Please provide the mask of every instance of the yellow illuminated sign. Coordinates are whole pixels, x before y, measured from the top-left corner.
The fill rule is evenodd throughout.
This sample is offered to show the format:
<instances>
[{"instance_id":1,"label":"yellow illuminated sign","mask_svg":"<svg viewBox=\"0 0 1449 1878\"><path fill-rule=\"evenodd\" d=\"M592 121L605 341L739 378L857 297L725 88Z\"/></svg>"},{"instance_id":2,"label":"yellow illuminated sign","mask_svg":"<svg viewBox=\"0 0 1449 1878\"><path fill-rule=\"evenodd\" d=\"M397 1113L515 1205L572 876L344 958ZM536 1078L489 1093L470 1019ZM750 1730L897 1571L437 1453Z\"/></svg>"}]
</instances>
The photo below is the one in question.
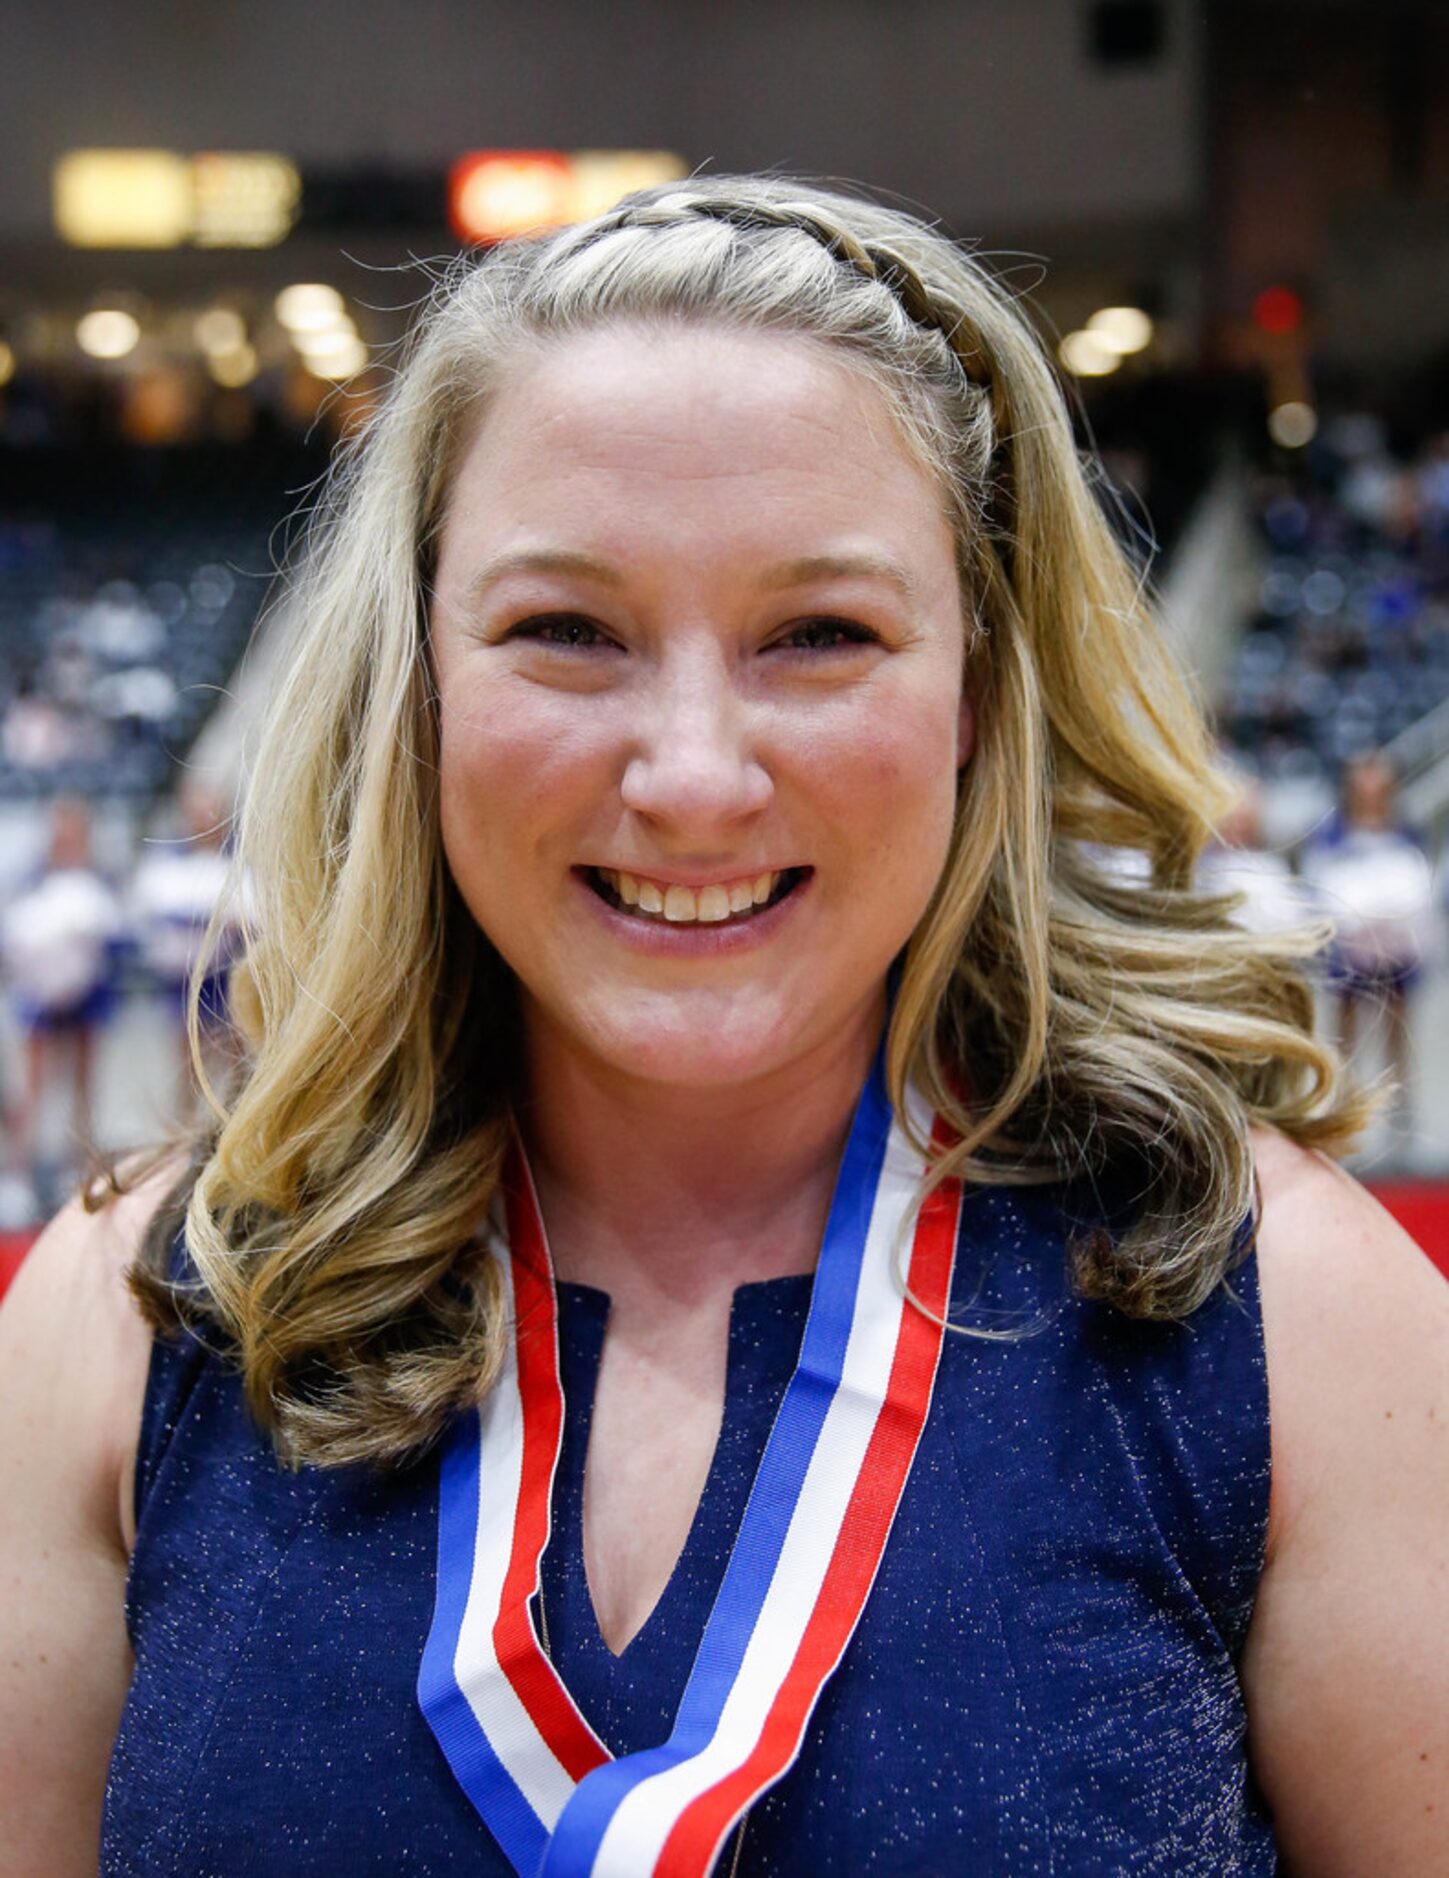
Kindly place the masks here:
<instances>
[{"instance_id":1,"label":"yellow illuminated sign","mask_svg":"<svg viewBox=\"0 0 1449 1878\"><path fill-rule=\"evenodd\" d=\"M301 178L295 166L284 157L260 153L209 153L196 156L191 165L195 202L195 243L207 247L263 247L277 244L291 229L301 202Z\"/></svg>"},{"instance_id":2,"label":"yellow illuminated sign","mask_svg":"<svg viewBox=\"0 0 1449 1878\"><path fill-rule=\"evenodd\" d=\"M89 247L171 248L188 240L193 218L190 170L185 158L161 150L88 150L69 153L56 164L53 181L53 204L56 229L70 245Z\"/></svg>"},{"instance_id":3,"label":"yellow illuminated sign","mask_svg":"<svg viewBox=\"0 0 1449 1878\"><path fill-rule=\"evenodd\" d=\"M205 153L191 157L158 150L85 150L68 153L57 163L52 181L55 229L71 246L116 248L172 248L188 244L209 247L266 247L281 241L291 229L300 206L301 180L295 165L282 156L265 153Z\"/></svg>"},{"instance_id":4,"label":"yellow illuminated sign","mask_svg":"<svg viewBox=\"0 0 1449 1878\"><path fill-rule=\"evenodd\" d=\"M571 221L584 221L607 212L627 195L644 188L685 177L689 170L682 158L663 151L586 151L575 153L570 160L572 179Z\"/></svg>"}]
</instances>

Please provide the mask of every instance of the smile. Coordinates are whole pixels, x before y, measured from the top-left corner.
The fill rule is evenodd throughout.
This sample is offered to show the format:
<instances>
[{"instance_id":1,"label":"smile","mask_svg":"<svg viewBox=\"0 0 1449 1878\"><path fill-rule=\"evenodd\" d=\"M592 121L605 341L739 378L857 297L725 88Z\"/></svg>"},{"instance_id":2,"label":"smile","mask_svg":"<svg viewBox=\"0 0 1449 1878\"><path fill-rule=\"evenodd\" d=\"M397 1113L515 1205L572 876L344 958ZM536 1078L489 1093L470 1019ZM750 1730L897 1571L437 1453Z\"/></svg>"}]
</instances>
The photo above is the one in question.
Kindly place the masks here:
<instances>
[{"instance_id":1,"label":"smile","mask_svg":"<svg viewBox=\"0 0 1449 1878\"><path fill-rule=\"evenodd\" d=\"M621 870L590 868L583 870L591 888L610 905L643 921L673 924L741 924L784 899L811 871L807 868L793 868L709 884L695 888L675 883L656 882Z\"/></svg>"}]
</instances>

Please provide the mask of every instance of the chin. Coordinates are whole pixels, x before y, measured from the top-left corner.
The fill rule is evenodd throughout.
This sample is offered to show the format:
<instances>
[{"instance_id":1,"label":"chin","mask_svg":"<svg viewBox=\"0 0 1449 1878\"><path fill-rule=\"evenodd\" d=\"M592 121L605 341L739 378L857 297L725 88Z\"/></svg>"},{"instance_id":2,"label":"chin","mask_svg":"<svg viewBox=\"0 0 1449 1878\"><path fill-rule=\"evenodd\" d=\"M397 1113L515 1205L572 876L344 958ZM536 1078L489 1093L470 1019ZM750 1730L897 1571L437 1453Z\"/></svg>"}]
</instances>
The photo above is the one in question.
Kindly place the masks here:
<instances>
[{"instance_id":1,"label":"chin","mask_svg":"<svg viewBox=\"0 0 1449 1878\"><path fill-rule=\"evenodd\" d=\"M782 1007L780 996L751 997L734 995L701 995L684 998L652 996L629 1000L625 1007L590 1013L583 1028L587 1050L618 1072L642 1080L684 1088L726 1087L741 1084L778 1069L806 1050L813 1030L807 1013Z\"/></svg>"}]
</instances>

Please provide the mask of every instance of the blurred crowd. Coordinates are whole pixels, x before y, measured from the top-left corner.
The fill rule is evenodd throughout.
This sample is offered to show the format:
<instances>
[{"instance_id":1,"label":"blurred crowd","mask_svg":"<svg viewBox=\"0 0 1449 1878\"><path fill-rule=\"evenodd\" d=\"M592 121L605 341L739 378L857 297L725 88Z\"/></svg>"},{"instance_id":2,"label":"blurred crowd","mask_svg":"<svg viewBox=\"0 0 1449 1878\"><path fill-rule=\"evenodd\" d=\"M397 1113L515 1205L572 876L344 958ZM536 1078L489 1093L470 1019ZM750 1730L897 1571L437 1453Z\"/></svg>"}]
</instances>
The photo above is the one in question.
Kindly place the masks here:
<instances>
[{"instance_id":1,"label":"blurred crowd","mask_svg":"<svg viewBox=\"0 0 1449 1878\"><path fill-rule=\"evenodd\" d=\"M1263 784L1252 776L1238 775L1238 800L1200 863L1199 885L1242 896L1236 919L1251 931L1279 932L1327 921L1333 935L1317 966L1325 1023L1334 1024L1341 1050L1364 1071L1371 1046L1370 1027L1381 1032L1376 1053L1394 1086L1391 1132L1401 1142L1412 1141L1415 1130L1414 1002L1427 973L1444 964L1447 882L1437 881L1425 844L1397 815L1394 771L1382 753L1373 750L1352 758L1343 768L1340 803L1292 850L1265 838Z\"/></svg>"},{"instance_id":2,"label":"blurred crowd","mask_svg":"<svg viewBox=\"0 0 1449 1878\"><path fill-rule=\"evenodd\" d=\"M1255 518L1266 555L1261 580L1221 711L1227 744L1285 798L1301 799L1300 828L1280 831L1297 838L1330 807L1344 765L1371 751L1383 748L1449 695L1449 433L1435 434L1402 455L1392 450L1381 419L1370 413L1345 413L1326 423L1289 469L1279 467L1258 481Z\"/></svg>"},{"instance_id":3,"label":"blurred crowd","mask_svg":"<svg viewBox=\"0 0 1449 1878\"><path fill-rule=\"evenodd\" d=\"M54 1206L83 1165L96 1133L96 1085L99 1045L127 1005L146 1004L169 1042L153 1066L150 1128L153 1135L192 1108L198 1093L187 1027L190 990L199 970L198 1035L205 1070L214 1076L226 1046L226 969L238 940L223 904L228 871L226 810L208 791L194 786L182 792L176 837L145 841L124 876L97 864L90 807L80 797L59 797L48 814L45 853L8 890L0 917L0 977L5 989L10 1046L0 1079L6 1150L0 1170L0 1229L24 1225ZM139 1117L134 1146L145 1140L146 1122Z\"/></svg>"}]
</instances>

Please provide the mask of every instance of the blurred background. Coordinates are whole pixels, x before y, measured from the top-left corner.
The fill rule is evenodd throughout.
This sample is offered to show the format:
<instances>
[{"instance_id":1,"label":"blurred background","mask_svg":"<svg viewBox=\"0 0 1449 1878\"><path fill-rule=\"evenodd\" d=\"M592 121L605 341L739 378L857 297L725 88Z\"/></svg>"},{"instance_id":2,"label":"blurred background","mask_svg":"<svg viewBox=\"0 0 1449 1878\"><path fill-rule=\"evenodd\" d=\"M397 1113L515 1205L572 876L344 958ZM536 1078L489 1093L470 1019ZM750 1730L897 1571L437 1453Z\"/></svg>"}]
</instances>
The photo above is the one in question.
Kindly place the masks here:
<instances>
[{"instance_id":1,"label":"blurred background","mask_svg":"<svg viewBox=\"0 0 1449 1878\"><path fill-rule=\"evenodd\" d=\"M1340 934L1321 975L1321 1024L1400 1088L1359 1165L1435 1256L1449 1261L1449 979L1445 942L1449 724L1449 8L1426 0L735 0L735 4L328 0L105 6L57 0L0 21L0 1235L11 1256L73 1177L89 1141L108 1151L157 1138L194 1098L179 1033L182 992L215 897L248 736L278 651L264 608L274 571L332 447L366 415L434 264L515 229L592 214L638 183L704 170L777 168L863 183L928 212L989 256L1040 328L1104 469L1098 487L1212 710L1240 799L1204 871L1246 895L1242 917L1269 926L1328 910ZM224 1047L224 997L209 987L208 1048Z\"/></svg>"}]
</instances>

